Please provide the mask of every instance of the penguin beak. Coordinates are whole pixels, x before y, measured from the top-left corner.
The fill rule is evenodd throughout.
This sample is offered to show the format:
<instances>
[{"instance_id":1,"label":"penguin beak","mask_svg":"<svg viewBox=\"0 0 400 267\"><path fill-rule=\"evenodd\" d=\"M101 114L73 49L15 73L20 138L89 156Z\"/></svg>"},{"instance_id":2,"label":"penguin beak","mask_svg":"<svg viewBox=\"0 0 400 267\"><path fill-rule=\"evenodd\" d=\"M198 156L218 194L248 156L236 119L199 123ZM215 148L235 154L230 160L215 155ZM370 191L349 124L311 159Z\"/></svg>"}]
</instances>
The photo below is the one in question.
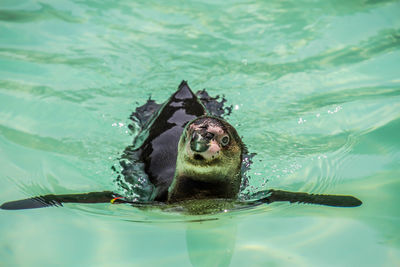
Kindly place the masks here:
<instances>
[{"instance_id":1,"label":"penguin beak","mask_svg":"<svg viewBox=\"0 0 400 267\"><path fill-rule=\"evenodd\" d=\"M201 153L207 151L209 147L211 139L215 136L213 134L208 132L204 132L194 131L192 135L190 143L190 147L193 152L196 152Z\"/></svg>"}]
</instances>

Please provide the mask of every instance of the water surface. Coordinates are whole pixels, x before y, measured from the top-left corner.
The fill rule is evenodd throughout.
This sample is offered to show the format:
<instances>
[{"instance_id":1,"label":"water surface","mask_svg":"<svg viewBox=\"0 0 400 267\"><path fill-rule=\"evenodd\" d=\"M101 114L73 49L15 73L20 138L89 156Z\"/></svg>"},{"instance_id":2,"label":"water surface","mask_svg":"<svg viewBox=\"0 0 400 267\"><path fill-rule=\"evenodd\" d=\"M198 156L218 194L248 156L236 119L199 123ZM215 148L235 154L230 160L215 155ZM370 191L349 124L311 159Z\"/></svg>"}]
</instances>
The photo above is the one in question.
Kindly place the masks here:
<instances>
[{"instance_id":1,"label":"water surface","mask_svg":"<svg viewBox=\"0 0 400 267\"><path fill-rule=\"evenodd\" d=\"M150 97L162 103L176 89L182 79L188 80L194 90L206 89L213 95L224 95L234 110L229 120L237 129L251 152L257 153L250 173L250 191L272 188L313 193L350 194L359 197L364 203L360 208L338 208L280 203L258 207L252 210L205 216L189 216L158 211L142 211L128 206L104 204L93 205L69 204L62 208L0 212L0 265L9 266L108 266L112 265L145 266L293 266L400 266L400 211L398 207L400 187L400 3L396 1L222 1L167 1L1 1L0 8L0 202L49 193L70 193L117 189L111 166L117 165L119 154L133 139L127 127L130 113Z\"/></svg>"}]
</instances>

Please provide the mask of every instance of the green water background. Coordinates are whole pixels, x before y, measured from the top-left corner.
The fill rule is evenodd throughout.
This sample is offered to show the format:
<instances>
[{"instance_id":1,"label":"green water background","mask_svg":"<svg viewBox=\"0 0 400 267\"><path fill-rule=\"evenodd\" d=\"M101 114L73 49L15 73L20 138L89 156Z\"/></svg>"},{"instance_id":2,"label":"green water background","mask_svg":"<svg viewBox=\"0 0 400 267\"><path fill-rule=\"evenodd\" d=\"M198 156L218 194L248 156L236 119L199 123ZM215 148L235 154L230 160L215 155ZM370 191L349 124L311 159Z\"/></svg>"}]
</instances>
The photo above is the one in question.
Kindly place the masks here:
<instances>
[{"instance_id":1,"label":"green water background","mask_svg":"<svg viewBox=\"0 0 400 267\"><path fill-rule=\"evenodd\" d=\"M127 127L129 114L150 97L162 103L184 78L194 90L207 88L211 95L225 95L233 110L229 120L237 129L251 152L257 153L250 175L250 190L277 188L285 190L356 195L365 203L359 208L343 208L277 203L247 211L200 217L186 216L156 211L141 211L124 205L67 205L63 208L0 212L0 266L192 266L400 266L400 260L400 88L400 1L167 1L2 1L0 6L0 202L49 193L71 193L116 189L111 169L121 152L132 140Z\"/></svg>"}]
</instances>

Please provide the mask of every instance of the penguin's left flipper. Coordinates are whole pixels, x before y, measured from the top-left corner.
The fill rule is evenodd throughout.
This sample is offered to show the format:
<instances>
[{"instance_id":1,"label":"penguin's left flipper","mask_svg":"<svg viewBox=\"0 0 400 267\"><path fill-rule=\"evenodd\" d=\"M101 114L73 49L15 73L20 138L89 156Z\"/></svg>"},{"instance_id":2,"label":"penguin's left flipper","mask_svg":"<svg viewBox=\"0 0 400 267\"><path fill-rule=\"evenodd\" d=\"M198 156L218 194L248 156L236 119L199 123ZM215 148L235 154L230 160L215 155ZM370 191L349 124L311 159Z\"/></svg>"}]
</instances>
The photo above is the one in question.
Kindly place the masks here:
<instances>
[{"instance_id":1,"label":"penguin's left flipper","mask_svg":"<svg viewBox=\"0 0 400 267\"><path fill-rule=\"evenodd\" d=\"M362 201L353 196L343 195L314 194L310 194L302 192L292 192L280 190L275 190L271 189L263 192L261 192L267 195L267 196L261 198L261 199L254 201L254 204L270 203L274 202L287 201L291 203L298 203L313 204L330 206L339 207L356 207L362 205Z\"/></svg>"},{"instance_id":2,"label":"penguin's left flipper","mask_svg":"<svg viewBox=\"0 0 400 267\"><path fill-rule=\"evenodd\" d=\"M55 195L53 194L35 197L26 199L7 202L1 205L0 209L9 210L31 209L47 207L54 206L62 206L62 203L125 203L129 203L129 201L126 201L119 195L110 191L103 191L101 192L94 192L78 194L73 194Z\"/></svg>"}]
</instances>

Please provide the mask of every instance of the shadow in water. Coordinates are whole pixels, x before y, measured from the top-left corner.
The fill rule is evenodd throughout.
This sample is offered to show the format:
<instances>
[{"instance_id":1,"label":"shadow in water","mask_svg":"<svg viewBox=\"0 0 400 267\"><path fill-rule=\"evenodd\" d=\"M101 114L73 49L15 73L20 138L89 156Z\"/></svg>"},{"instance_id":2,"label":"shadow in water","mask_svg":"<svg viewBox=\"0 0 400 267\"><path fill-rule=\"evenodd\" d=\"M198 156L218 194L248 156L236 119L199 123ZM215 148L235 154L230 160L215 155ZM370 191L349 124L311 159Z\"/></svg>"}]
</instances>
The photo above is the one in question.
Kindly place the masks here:
<instances>
[{"instance_id":1,"label":"shadow in water","mask_svg":"<svg viewBox=\"0 0 400 267\"><path fill-rule=\"evenodd\" d=\"M236 241L237 225L233 220L225 221L220 220L216 221L211 221L196 223L188 223L186 230L186 241L189 258L193 266L229 266L233 255Z\"/></svg>"}]
</instances>

